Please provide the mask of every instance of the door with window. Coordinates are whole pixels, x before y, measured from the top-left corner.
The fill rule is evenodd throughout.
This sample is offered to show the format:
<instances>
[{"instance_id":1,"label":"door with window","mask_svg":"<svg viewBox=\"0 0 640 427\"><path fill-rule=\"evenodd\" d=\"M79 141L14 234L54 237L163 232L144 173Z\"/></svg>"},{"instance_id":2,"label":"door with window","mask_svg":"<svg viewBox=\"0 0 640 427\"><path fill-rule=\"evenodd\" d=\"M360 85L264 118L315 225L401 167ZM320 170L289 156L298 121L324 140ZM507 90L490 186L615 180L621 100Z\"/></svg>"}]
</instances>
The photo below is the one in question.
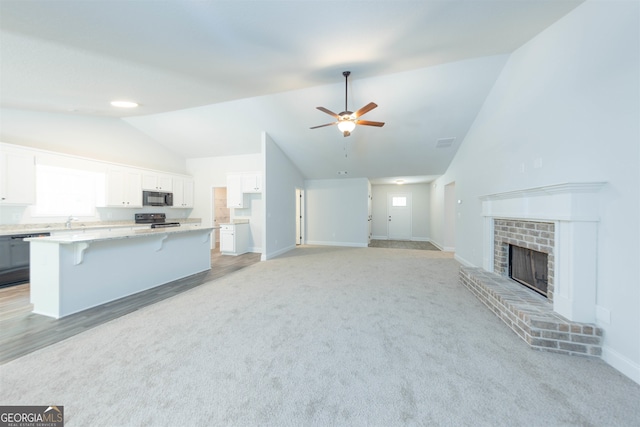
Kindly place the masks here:
<instances>
[{"instance_id":1,"label":"door with window","mask_svg":"<svg viewBox=\"0 0 640 427\"><path fill-rule=\"evenodd\" d=\"M411 225L412 221L411 208L411 193L389 193L388 196L387 218L388 230L387 234L389 240L411 240Z\"/></svg>"}]
</instances>

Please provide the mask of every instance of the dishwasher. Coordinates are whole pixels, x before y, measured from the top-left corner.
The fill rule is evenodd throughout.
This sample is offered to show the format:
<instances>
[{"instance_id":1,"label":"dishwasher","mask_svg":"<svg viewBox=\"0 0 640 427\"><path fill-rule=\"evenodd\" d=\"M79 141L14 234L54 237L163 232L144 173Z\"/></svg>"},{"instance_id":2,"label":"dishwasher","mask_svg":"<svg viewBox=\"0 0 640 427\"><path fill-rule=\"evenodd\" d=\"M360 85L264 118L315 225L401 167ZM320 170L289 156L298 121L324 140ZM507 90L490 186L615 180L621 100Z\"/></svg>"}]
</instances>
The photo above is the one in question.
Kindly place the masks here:
<instances>
[{"instance_id":1,"label":"dishwasher","mask_svg":"<svg viewBox=\"0 0 640 427\"><path fill-rule=\"evenodd\" d=\"M38 237L49 236L51 233L30 233L28 234L20 234L4 236L0 236L0 288L21 284L29 281L30 243L23 240L32 237Z\"/></svg>"}]
</instances>

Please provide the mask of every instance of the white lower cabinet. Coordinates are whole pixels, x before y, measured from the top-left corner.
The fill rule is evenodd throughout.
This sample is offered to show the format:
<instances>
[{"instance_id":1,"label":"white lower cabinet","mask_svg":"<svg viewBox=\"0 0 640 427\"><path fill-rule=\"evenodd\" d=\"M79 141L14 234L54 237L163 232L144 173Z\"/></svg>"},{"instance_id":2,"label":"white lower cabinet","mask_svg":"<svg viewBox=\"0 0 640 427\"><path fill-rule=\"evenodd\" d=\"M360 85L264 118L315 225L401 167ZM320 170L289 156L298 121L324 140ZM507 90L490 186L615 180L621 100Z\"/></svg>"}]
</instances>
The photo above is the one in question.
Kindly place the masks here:
<instances>
[{"instance_id":1,"label":"white lower cabinet","mask_svg":"<svg viewBox=\"0 0 640 427\"><path fill-rule=\"evenodd\" d=\"M249 238L249 224L244 223L240 224L221 224L220 235L220 250L223 255L240 255L248 252Z\"/></svg>"}]
</instances>

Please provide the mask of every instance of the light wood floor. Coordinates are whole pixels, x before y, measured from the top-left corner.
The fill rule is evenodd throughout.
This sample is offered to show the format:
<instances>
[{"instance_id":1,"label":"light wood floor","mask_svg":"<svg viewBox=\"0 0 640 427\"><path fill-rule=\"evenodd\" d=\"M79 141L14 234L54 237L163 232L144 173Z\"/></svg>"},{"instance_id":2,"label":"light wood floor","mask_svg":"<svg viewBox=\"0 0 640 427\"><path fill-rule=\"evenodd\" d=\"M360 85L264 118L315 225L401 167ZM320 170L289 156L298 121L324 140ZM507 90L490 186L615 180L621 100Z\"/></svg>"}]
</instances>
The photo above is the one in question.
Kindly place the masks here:
<instances>
[{"instance_id":1,"label":"light wood floor","mask_svg":"<svg viewBox=\"0 0 640 427\"><path fill-rule=\"evenodd\" d=\"M197 274L145 291L80 312L60 319L56 319L31 313L32 307L29 296L29 283L0 289L0 364L4 363L77 334L141 308L170 297L202 284L216 279L260 261L260 254L250 253L238 256L222 256L217 248L212 253L212 267L210 271Z\"/></svg>"}]
</instances>

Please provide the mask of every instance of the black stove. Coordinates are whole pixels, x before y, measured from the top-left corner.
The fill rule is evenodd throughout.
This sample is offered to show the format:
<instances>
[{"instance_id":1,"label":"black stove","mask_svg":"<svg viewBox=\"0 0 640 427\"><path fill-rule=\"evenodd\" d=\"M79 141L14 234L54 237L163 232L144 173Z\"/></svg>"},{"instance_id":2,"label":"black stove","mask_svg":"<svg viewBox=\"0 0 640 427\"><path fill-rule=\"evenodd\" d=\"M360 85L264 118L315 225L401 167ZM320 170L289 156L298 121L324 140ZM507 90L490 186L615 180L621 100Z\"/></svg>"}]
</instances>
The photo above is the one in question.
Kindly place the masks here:
<instances>
[{"instance_id":1,"label":"black stove","mask_svg":"<svg viewBox=\"0 0 640 427\"><path fill-rule=\"evenodd\" d=\"M180 226L180 222L166 222L166 214L162 213L140 213L135 215L135 224L150 224L152 228L157 228L176 227Z\"/></svg>"}]
</instances>

